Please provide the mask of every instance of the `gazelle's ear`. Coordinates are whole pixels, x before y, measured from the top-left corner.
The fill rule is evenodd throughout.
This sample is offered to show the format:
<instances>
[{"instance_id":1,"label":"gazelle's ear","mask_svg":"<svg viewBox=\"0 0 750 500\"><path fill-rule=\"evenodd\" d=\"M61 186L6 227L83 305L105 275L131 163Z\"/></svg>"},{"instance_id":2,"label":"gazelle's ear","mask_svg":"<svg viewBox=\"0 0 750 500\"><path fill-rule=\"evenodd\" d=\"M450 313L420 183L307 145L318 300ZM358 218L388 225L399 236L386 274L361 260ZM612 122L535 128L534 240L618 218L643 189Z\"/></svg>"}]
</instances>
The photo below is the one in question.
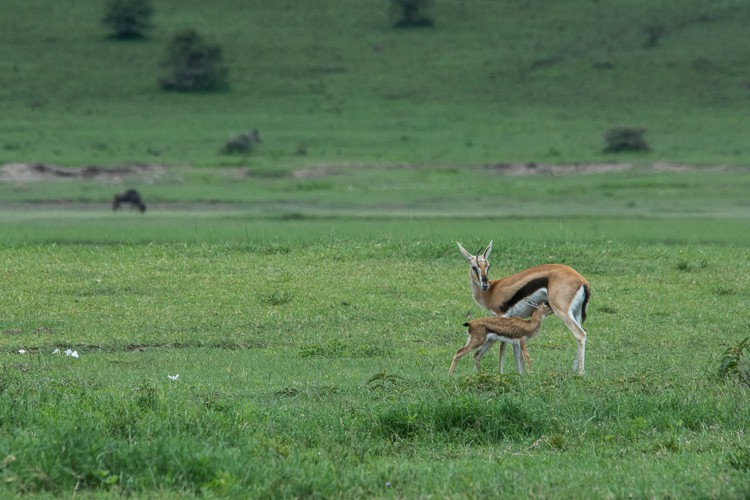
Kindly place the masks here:
<instances>
[{"instance_id":1,"label":"gazelle's ear","mask_svg":"<svg viewBox=\"0 0 750 500\"><path fill-rule=\"evenodd\" d=\"M475 257L467 251L458 241L457 243L460 253L468 260L470 261Z\"/></svg>"},{"instance_id":2,"label":"gazelle's ear","mask_svg":"<svg viewBox=\"0 0 750 500\"><path fill-rule=\"evenodd\" d=\"M483 258L484 256L485 260L488 260L492 249L493 244L493 240L491 240L489 244L486 248L483 253Z\"/></svg>"}]
</instances>

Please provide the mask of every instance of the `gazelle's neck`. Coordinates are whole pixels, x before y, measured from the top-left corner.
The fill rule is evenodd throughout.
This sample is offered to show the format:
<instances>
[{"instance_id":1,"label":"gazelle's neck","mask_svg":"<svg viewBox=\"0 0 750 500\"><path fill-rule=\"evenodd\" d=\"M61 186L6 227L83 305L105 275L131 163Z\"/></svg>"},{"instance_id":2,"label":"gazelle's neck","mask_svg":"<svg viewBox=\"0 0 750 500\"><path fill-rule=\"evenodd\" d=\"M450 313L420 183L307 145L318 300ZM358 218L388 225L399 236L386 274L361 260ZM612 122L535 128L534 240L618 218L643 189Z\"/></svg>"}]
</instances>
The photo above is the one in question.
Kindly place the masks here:
<instances>
[{"instance_id":1,"label":"gazelle's neck","mask_svg":"<svg viewBox=\"0 0 750 500\"><path fill-rule=\"evenodd\" d=\"M543 314L541 309L538 308L533 311L531 318L531 321L536 322L541 322L544 318Z\"/></svg>"},{"instance_id":2,"label":"gazelle's neck","mask_svg":"<svg viewBox=\"0 0 750 500\"><path fill-rule=\"evenodd\" d=\"M487 301L490 295L491 287L489 290L485 291L482 290L481 285L477 284L473 279L471 280L472 294L474 300L478 305L484 309L488 309Z\"/></svg>"}]
</instances>

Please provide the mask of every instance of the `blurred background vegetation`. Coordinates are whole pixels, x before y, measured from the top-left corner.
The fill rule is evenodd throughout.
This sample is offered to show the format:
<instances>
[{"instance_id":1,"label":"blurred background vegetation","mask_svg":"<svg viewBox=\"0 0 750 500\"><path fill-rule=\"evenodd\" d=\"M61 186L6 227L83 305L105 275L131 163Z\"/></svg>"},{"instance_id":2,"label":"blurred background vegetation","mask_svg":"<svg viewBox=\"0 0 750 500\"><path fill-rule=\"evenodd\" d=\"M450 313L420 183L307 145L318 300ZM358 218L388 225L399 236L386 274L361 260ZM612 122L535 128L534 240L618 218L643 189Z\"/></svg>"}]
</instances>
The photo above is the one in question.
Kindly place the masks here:
<instances>
[{"instance_id":1,"label":"blurred background vegetation","mask_svg":"<svg viewBox=\"0 0 750 500\"><path fill-rule=\"evenodd\" d=\"M305 164L348 162L458 164L528 161L552 163L667 160L697 164L748 164L750 156L746 119L750 102L750 46L745 42L750 21L750 3L743 0L615 1L471 0L317 0L313 2L250 0L120 0L136 17L115 25L112 2L61 0L6 0L0 18L0 57L2 61L0 162L37 161L69 166L137 162L200 166L248 165L264 169L285 169ZM210 84L178 92L167 91L176 59L174 43L188 32L198 44L188 49L187 73L214 71ZM263 142L247 151L227 153L226 142L255 128ZM614 129L625 131L613 148L605 137Z\"/></svg>"}]
</instances>

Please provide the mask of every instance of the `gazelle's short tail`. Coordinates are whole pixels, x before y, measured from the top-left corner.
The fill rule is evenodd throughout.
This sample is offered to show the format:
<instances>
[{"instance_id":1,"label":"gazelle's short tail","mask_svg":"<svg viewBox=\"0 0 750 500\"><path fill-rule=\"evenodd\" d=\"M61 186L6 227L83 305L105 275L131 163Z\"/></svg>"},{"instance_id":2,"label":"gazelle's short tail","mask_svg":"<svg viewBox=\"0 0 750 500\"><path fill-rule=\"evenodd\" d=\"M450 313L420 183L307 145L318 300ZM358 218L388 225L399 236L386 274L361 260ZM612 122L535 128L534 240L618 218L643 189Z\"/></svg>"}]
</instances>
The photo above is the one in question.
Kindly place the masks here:
<instances>
[{"instance_id":1,"label":"gazelle's short tail","mask_svg":"<svg viewBox=\"0 0 750 500\"><path fill-rule=\"evenodd\" d=\"M587 285L583 285L584 292L584 296L582 305L581 310L581 320L582 324L586 319L587 315L586 311L588 302L590 297L590 293L589 286Z\"/></svg>"}]
</instances>

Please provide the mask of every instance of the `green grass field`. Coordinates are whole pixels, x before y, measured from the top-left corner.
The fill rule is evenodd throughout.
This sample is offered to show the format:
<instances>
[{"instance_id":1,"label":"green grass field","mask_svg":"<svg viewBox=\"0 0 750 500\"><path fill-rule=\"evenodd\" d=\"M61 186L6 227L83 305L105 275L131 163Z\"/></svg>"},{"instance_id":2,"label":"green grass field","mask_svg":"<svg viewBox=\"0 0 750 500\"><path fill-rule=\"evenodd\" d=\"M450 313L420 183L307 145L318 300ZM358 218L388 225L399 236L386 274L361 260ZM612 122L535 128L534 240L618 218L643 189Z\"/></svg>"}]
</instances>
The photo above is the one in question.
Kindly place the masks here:
<instances>
[{"instance_id":1,"label":"green grass field","mask_svg":"<svg viewBox=\"0 0 750 500\"><path fill-rule=\"evenodd\" d=\"M2 489L6 494L120 496L190 496L457 497L488 495L504 497L745 497L748 493L747 387L718 375L723 352L748 336L748 213L741 195L749 177L741 170L722 172L543 175L521 178L462 172L472 178L434 170L418 186L411 171L379 172L381 182L410 186L408 207L381 195L374 178L357 171L305 182L292 177L227 181L219 169L199 179L165 180L148 188L155 201L147 213L111 213L106 197L113 186L63 181L28 183L20 190L3 185L10 199L1 215L0 358ZM529 346L535 364L532 373L497 375L494 356L486 356L483 375L476 376L469 361L460 364L455 378L446 377L452 355L464 342L463 320L483 314L470 299L466 266L455 245L456 239L473 249L495 238L494 278L544 261L573 265L592 282L586 377L573 376L574 339L555 318ZM477 182L490 192L501 192L497 215L468 188ZM432 205L448 181L458 193ZM559 193L572 185L578 194L566 203ZM359 194L359 203L337 195L350 189ZM504 211L511 206L524 207L531 216ZM78 352L78 359L63 354L67 348Z\"/></svg>"},{"instance_id":2,"label":"green grass field","mask_svg":"<svg viewBox=\"0 0 750 500\"><path fill-rule=\"evenodd\" d=\"M494 356L486 356L483 376L475 376L470 361L460 364L455 378L446 377L451 356L464 342L464 317L482 315L470 300L465 264L448 238L384 239L372 236L291 245L275 239L266 243L28 244L3 246L1 345L2 488L6 493L179 495L322 496L560 497L687 496L737 498L748 495L747 387L717 378L721 353L747 335L749 323L742 313L750 293L747 250L733 245L707 245L496 241L495 270L498 275L542 261L564 262L577 268L589 278L595 291L589 311L587 375L580 379L570 371L576 343L558 320L550 319L530 348L535 364L532 373L497 376ZM78 359L52 351L77 350Z\"/></svg>"},{"instance_id":3,"label":"green grass field","mask_svg":"<svg viewBox=\"0 0 750 500\"><path fill-rule=\"evenodd\" d=\"M747 43L750 4L740 0L663 2L435 0L433 29L394 30L386 0L243 1L154 0L154 28L144 41L114 42L101 22L104 2L7 0L0 18L2 78L0 146L0 497L48 498L704 498L750 498L750 467L748 353L741 350L736 372L720 375L728 351L750 336L750 234ZM481 375L463 358L453 378L446 375L453 355L465 342L465 320L485 314L471 300L467 268L455 241L474 251L494 239L491 279L546 262L570 264L592 283L585 377L573 375L576 341L557 318L549 318L529 346L534 370L498 375L496 349L485 357ZM189 26L224 48L231 89L222 93L174 94L158 89L158 64L173 33ZM650 153L603 154L603 132L615 125L646 127ZM257 127L264 141L251 156L229 156L218 153L230 135ZM128 186L140 190L148 212L111 212L112 195Z\"/></svg>"}]
</instances>

